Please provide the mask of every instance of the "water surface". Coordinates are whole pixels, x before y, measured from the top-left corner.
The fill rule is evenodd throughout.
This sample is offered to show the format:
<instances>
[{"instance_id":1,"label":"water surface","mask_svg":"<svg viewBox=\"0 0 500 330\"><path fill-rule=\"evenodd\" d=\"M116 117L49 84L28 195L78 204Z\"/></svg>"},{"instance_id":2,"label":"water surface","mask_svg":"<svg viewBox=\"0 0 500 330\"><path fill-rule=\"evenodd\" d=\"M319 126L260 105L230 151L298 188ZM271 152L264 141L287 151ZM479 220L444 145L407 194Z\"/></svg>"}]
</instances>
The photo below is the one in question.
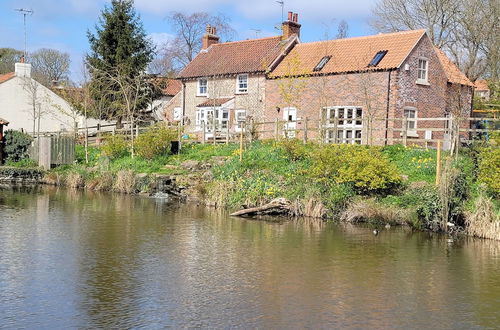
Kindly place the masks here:
<instances>
[{"instance_id":1,"label":"water surface","mask_svg":"<svg viewBox=\"0 0 500 330\"><path fill-rule=\"evenodd\" d=\"M471 240L450 241L444 236L412 232L402 228L384 230L376 237L369 228L300 220L273 223L232 218L223 213L201 207L148 198L44 188L28 190L0 190L0 328L59 329L84 328L163 328L167 327L254 328L441 328L451 329L497 328L500 323L500 243L491 241Z\"/></svg>"}]
</instances>

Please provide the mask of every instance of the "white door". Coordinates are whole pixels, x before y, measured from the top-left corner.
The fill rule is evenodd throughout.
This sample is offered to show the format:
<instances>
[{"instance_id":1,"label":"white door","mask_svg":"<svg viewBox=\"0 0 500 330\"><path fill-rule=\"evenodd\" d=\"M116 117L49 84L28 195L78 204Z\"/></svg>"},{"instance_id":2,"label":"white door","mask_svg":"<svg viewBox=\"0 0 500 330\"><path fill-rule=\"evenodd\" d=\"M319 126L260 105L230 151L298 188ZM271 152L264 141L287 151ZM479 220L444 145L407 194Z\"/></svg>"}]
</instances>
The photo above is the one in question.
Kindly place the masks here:
<instances>
[{"instance_id":1,"label":"white door","mask_svg":"<svg viewBox=\"0 0 500 330\"><path fill-rule=\"evenodd\" d=\"M284 126L284 133L285 137L290 138L294 138L296 133L295 134L295 130L297 126L297 112L296 108L290 107L286 107L285 109L284 107L283 118L285 122L286 122Z\"/></svg>"}]
</instances>

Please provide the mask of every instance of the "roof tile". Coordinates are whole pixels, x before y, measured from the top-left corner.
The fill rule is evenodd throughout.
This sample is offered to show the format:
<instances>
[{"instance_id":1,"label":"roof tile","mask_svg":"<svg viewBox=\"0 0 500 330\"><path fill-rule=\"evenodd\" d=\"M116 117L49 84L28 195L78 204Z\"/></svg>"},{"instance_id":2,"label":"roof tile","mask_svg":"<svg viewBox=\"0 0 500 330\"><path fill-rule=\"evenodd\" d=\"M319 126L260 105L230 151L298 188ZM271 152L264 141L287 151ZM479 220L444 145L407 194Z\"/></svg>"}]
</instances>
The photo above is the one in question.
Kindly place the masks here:
<instances>
[{"instance_id":1,"label":"roof tile","mask_svg":"<svg viewBox=\"0 0 500 330\"><path fill-rule=\"evenodd\" d=\"M9 73L8 73L0 75L0 84L7 81L8 80L14 77L15 75L15 73L13 72Z\"/></svg>"},{"instance_id":2,"label":"roof tile","mask_svg":"<svg viewBox=\"0 0 500 330\"><path fill-rule=\"evenodd\" d=\"M269 76L276 77L294 75L302 75L325 74L356 72L366 70L376 70L393 69L398 68L425 33L425 29L375 35L371 36L332 40L298 44L293 49L290 53L277 67ZM368 67L368 65L378 51L387 51L387 53L376 67ZM331 58L321 71L315 72L312 70L324 56L331 56Z\"/></svg>"},{"instance_id":3,"label":"roof tile","mask_svg":"<svg viewBox=\"0 0 500 330\"><path fill-rule=\"evenodd\" d=\"M221 106L226 103L232 100L234 98L218 98L214 99L208 99L202 103L196 106L199 107L210 107Z\"/></svg>"},{"instance_id":4,"label":"roof tile","mask_svg":"<svg viewBox=\"0 0 500 330\"><path fill-rule=\"evenodd\" d=\"M290 40L281 41L281 37L270 37L268 38L254 39L242 41L222 43L213 45L206 50L202 50L187 66L180 74L178 78L190 78L219 75L245 73L265 72L270 64L278 57Z\"/></svg>"},{"instance_id":5,"label":"roof tile","mask_svg":"<svg viewBox=\"0 0 500 330\"><path fill-rule=\"evenodd\" d=\"M436 47L435 48L436 52L447 77L448 82L458 84L469 86L475 86L460 70L448 57L443 51Z\"/></svg>"}]
</instances>

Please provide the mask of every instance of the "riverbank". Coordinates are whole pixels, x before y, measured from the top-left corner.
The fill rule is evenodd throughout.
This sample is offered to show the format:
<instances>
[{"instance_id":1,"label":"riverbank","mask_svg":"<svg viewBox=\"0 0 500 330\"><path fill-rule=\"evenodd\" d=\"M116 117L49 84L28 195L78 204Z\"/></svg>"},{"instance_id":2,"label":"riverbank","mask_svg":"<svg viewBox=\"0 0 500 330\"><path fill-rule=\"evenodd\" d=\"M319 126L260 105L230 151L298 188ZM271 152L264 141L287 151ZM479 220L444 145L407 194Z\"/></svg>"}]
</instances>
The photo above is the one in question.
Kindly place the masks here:
<instances>
[{"instance_id":1,"label":"riverbank","mask_svg":"<svg viewBox=\"0 0 500 330\"><path fill-rule=\"evenodd\" d=\"M289 201L288 215L302 216L349 222L369 222L375 225L407 225L420 230L464 232L480 237L500 239L500 206L493 181L477 179L484 177L484 160L480 156L481 152L473 149L456 157L443 161L443 173L440 186L435 186L436 151L419 147L389 146L384 148L360 146L305 145L296 140L255 142L247 146L240 163L238 145L186 145L179 155L165 155L148 160L123 154L115 158L103 157L100 149L91 147L87 164L81 146L77 151L77 164L57 168L47 172L43 179L44 183L84 189L149 194L160 192L171 194L211 206L232 210L263 205L277 198L284 198ZM491 161L486 169L498 177L498 167L491 172Z\"/></svg>"}]
</instances>

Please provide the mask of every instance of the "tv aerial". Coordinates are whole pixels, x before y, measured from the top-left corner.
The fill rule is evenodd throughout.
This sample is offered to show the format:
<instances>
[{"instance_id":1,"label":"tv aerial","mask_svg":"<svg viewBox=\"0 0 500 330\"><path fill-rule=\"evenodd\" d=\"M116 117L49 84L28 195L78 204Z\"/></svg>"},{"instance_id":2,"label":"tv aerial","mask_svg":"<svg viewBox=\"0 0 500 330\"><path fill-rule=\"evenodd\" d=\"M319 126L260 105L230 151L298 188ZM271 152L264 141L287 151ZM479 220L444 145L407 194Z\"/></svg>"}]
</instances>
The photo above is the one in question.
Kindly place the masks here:
<instances>
[{"instance_id":1,"label":"tv aerial","mask_svg":"<svg viewBox=\"0 0 500 330\"><path fill-rule=\"evenodd\" d=\"M27 36L26 21L26 17L27 15L31 15L35 12L34 11L30 9L19 8L14 10L17 11L23 15L24 34L24 57L26 60L27 52Z\"/></svg>"}]
</instances>

